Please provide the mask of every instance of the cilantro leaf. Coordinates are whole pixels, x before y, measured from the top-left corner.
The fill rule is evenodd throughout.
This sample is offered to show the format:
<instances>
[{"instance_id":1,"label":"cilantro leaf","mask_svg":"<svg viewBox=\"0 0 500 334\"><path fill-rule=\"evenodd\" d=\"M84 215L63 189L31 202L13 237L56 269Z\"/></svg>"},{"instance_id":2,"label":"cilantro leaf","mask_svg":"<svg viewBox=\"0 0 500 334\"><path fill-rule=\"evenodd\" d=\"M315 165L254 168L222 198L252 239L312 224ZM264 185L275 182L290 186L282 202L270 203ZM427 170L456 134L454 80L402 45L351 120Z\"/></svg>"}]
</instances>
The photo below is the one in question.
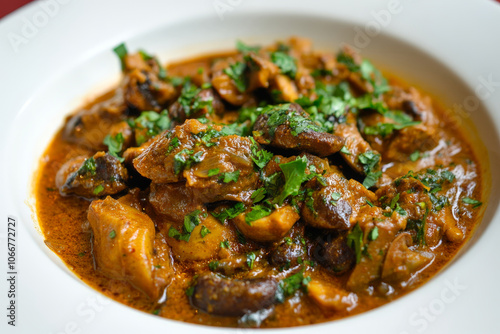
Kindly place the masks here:
<instances>
[{"instance_id":1,"label":"cilantro leaf","mask_svg":"<svg viewBox=\"0 0 500 334\"><path fill-rule=\"evenodd\" d=\"M371 230L370 231L368 235L368 239L371 241L373 241L377 239L379 235L378 227L376 226Z\"/></svg>"},{"instance_id":2,"label":"cilantro leaf","mask_svg":"<svg viewBox=\"0 0 500 334\"><path fill-rule=\"evenodd\" d=\"M361 259L362 248L363 244L363 232L360 227L358 223L356 223L352 230L349 233L346 240L347 244L350 248L354 250L356 257L356 263L359 263Z\"/></svg>"},{"instance_id":3,"label":"cilantro leaf","mask_svg":"<svg viewBox=\"0 0 500 334\"><path fill-rule=\"evenodd\" d=\"M101 183L100 185L99 185L93 189L93 193L96 195L98 195L103 191L104 191L105 188L104 187Z\"/></svg>"},{"instance_id":4,"label":"cilantro leaf","mask_svg":"<svg viewBox=\"0 0 500 334\"><path fill-rule=\"evenodd\" d=\"M89 174L92 176L96 174L96 163L94 158L93 157L89 157L91 158L86 159L80 168L78 169L77 174L78 175L83 176L87 174Z\"/></svg>"},{"instance_id":5,"label":"cilantro leaf","mask_svg":"<svg viewBox=\"0 0 500 334\"><path fill-rule=\"evenodd\" d=\"M184 221L182 229L182 233L172 226L169 228L168 235L170 237L187 242L189 241L191 234L195 227L199 225L201 221L200 216L203 213L199 210L195 210L189 214L184 217Z\"/></svg>"},{"instance_id":6,"label":"cilantro leaf","mask_svg":"<svg viewBox=\"0 0 500 334\"><path fill-rule=\"evenodd\" d=\"M263 187L256 190L252 193L251 198L253 201L253 203L256 203L261 201L264 199L267 192L265 188Z\"/></svg>"},{"instance_id":7,"label":"cilantro leaf","mask_svg":"<svg viewBox=\"0 0 500 334\"><path fill-rule=\"evenodd\" d=\"M374 169L378 164L380 160L380 154L378 154L373 151L368 151L359 155L358 158L359 161L363 166L365 173L368 173Z\"/></svg>"},{"instance_id":8,"label":"cilantro leaf","mask_svg":"<svg viewBox=\"0 0 500 334\"><path fill-rule=\"evenodd\" d=\"M291 56L285 53L286 52L276 51L271 54L271 61L278 66L283 74L287 75L293 79L295 78L297 70L296 60Z\"/></svg>"},{"instance_id":9,"label":"cilantro leaf","mask_svg":"<svg viewBox=\"0 0 500 334\"><path fill-rule=\"evenodd\" d=\"M318 124L309 118L307 114L304 115L297 111L291 108L291 104L282 104L278 105L269 105L262 110L262 114L268 115L267 125L269 130L269 136L273 138L277 127L286 123L291 128L291 132L294 137L303 132L308 131L324 132L324 129Z\"/></svg>"},{"instance_id":10,"label":"cilantro leaf","mask_svg":"<svg viewBox=\"0 0 500 334\"><path fill-rule=\"evenodd\" d=\"M240 52L242 53L257 52L260 50L260 46L250 46L239 40L237 40L236 45L236 49Z\"/></svg>"},{"instance_id":11,"label":"cilantro leaf","mask_svg":"<svg viewBox=\"0 0 500 334\"><path fill-rule=\"evenodd\" d=\"M376 185L376 184L378 180L382 175L382 172L380 171L376 172L369 172L366 176L362 183L364 187L368 189Z\"/></svg>"},{"instance_id":12,"label":"cilantro leaf","mask_svg":"<svg viewBox=\"0 0 500 334\"><path fill-rule=\"evenodd\" d=\"M220 169L218 168L213 168L215 169L211 169L209 170L207 176L208 174L208 177L214 176L219 174L220 173Z\"/></svg>"},{"instance_id":13,"label":"cilantro leaf","mask_svg":"<svg viewBox=\"0 0 500 334\"><path fill-rule=\"evenodd\" d=\"M211 261L208 265L210 271L216 271L219 265L219 261Z\"/></svg>"},{"instance_id":14,"label":"cilantro leaf","mask_svg":"<svg viewBox=\"0 0 500 334\"><path fill-rule=\"evenodd\" d=\"M246 262L249 268L249 269L253 269L254 263L256 259L256 254L253 252L251 252L246 254L247 259Z\"/></svg>"},{"instance_id":15,"label":"cilantro leaf","mask_svg":"<svg viewBox=\"0 0 500 334\"><path fill-rule=\"evenodd\" d=\"M219 177L224 183L237 182L240 174L240 170L235 170L237 171L222 173Z\"/></svg>"},{"instance_id":16,"label":"cilantro leaf","mask_svg":"<svg viewBox=\"0 0 500 334\"><path fill-rule=\"evenodd\" d=\"M273 209L265 205L254 205L251 211L245 215L245 222L249 225L251 225L251 222L255 221L270 215Z\"/></svg>"},{"instance_id":17,"label":"cilantro leaf","mask_svg":"<svg viewBox=\"0 0 500 334\"><path fill-rule=\"evenodd\" d=\"M121 162L123 162L125 158L120 157L120 155L119 155L123 148L124 138L121 132L114 136L114 137L108 134L105 138L103 142L104 144L108 146L108 153L112 156L116 158Z\"/></svg>"},{"instance_id":18,"label":"cilantro leaf","mask_svg":"<svg viewBox=\"0 0 500 334\"><path fill-rule=\"evenodd\" d=\"M342 153L347 155L351 155L351 153L347 147L345 146L343 146L340 151Z\"/></svg>"},{"instance_id":19,"label":"cilantro leaf","mask_svg":"<svg viewBox=\"0 0 500 334\"><path fill-rule=\"evenodd\" d=\"M420 157L420 152L417 150L413 152L410 156L410 160L413 162L417 161Z\"/></svg>"},{"instance_id":20,"label":"cilantro leaf","mask_svg":"<svg viewBox=\"0 0 500 334\"><path fill-rule=\"evenodd\" d=\"M478 201L479 200L472 199L468 197L464 197L463 199L462 197L462 202L466 203L467 204L472 205L473 208L477 208L482 205L482 202Z\"/></svg>"},{"instance_id":21,"label":"cilantro leaf","mask_svg":"<svg viewBox=\"0 0 500 334\"><path fill-rule=\"evenodd\" d=\"M304 156L293 161L286 163L278 165L282 171L285 178L285 183L283 189L281 193L277 199L274 201L280 205L285 201L288 196L294 196L299 194L301 184L309 178L305 172L307 167L307 158Z\"/></svg>"},{"instance_id":22,"label":"cilantro leaf","mask_svg":"<svg viewBox=\"0 0 500 334\"><path fill-rule=\"evenodd\" d=\"M203 238L210 233L212 232L205 226L202 226L200 232L201 237Z\"/></svg>"},{"instance_id":23,"label":"cilantro leaf","mask_svg":"<svg viewBox=\"0 0 500 334\"><path fill-rule=\"evenodd\" d=\"M141 113L141 115L134 120L129 120L128 122L130 126L136 130L136 142L138 146L142 145L145 142L154 137L165 130L170 129L171 122L167 110L163 110L160 114L154 111L146 111Z\"/></svg>"},{"instance_id":24,"label":"cilantro leaf","mask_svg":"<svg viewBox=\"0 0 500 334\"><path fill-rule=\"evenodd\" d=\"M307 293L307 287L310 281L311 281L311 277L305 277L303 274L304 270L303 269L297 273L290 276L280 281L278 285L278 288L275 294L275 298L278 303L283 303L287 297L294 295L299 289L306 293Z\"/></svg>"},{"instance_id":25,"label":"cilantro leaf","mask_svg":"<svg viewBox=\"0 0 500 334\"><path fill-rule=\"evenodd\" d=\"M272 159L273 155L273 154L263 149L259 149L258 145L253 138L251 138L252 144L251 148L252 154L252 159L257 166L257 167L261 169L265 167L270 160Z\"/></svg>"},{"instance_id":26,"label":"cilantro leaf","mask_svg":"<svg viewBox=\"0 0 500 334\"><path fill-rule=\"evenodd\" d=\"M242 213L245 212L246 209L244 204L240 202L238 202L231 208L226 209L222 211L219 213L212 212L212 215L222 223L225 223L226 220L235 218L236 217Z\"/></svg>"},{"instance_id":27,"label":"cilantro leaf","mask_svg":"<svg viewBox=\"0 0 500 334\"><path fill-rule=\"evenodd\" d=\"M195 154L193 150L183 149L174 156L174 173L177 175L185 169L189 169L193 163L198 163L202 161L204 153L203 151L199 151Z\"/></svg>"},{"instance_id":28,"label":"cilantro leaf","mask_svg":"<svg viewBox=\"0 0 500 334\"><path fill-rule=\"evenodd\" d=\"M128 52L128 51L125 44L123 43L120 44L114 48L113 47L113 52L118 56L121 64L121 66L122 72L125 68L125 57L127 56Z\"/></svg>"},{"instance_id":29,"label":"cilantro leaf","mask_svg":"<svg viewBox=\"0 0 500 334\"><path fill-rule=\"evenodd\" d=\"M244 93L247 88L247 79L245 75L245 71L247 67L245 63L239 62L236 63L231 65L230 64L229 68L224 69L224 73L230 77L233 81L239 92Z\"/></svg>"}]
</instances>

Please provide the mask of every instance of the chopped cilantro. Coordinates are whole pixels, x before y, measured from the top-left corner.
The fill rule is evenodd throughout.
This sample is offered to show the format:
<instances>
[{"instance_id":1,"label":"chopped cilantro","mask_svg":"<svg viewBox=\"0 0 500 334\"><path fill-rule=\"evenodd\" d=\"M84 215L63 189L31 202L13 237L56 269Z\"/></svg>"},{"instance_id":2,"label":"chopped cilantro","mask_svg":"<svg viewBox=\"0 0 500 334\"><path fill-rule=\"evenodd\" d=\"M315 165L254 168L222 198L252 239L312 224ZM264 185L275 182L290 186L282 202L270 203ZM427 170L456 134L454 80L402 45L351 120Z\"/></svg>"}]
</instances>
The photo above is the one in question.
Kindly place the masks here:
<instances>
[{"instance_id":1,"label":"chopped cilantro","mask_svg":"<svg viewBox=\"0 0 500 334\"><path fill-rule=\"evenodd\" d=\"M252 144L251 148L252 154L252 159L258 168L262 169L266 166L268 162L272 159L273 155L273 154L263 149L259 149L259 147L253 138L251 138Z\"/></svg>"},{"instance_id":2,"label":"chopped cilantro","mask_svg":"<svg viewBox=\"0 0 500 334\"><path fill-rule=\"evenodd\" d=\"M410 156L410 160L413 162L417 161L420 157L420 152L417 150L413 152Z\"/></svg>"},{"instance_id":3,"label":"chopped cilantro","mask_svg":"<svg viewBox=\"0 0 500 334\"><path fill-rule=\"evenodd\" d=\"M311 277L306 277L303 275L304 269L284 279L279 282L277 292L276 290L275 298L278 303L283 303L287 297L294 295L299 289L306 293L307 291L307 287L310 281L311 281Z\"/></svg>"},{"instance_id":4,"label":"chopped cilantro","mask_svg":"<svg viewBox=\"0 0 500 334\"><path fill-rule=\"evenodd\" d=\"M324 132L324 129L320 125L309 118L307 114L304 115L297 111L291 109L291 104L282 104L278 105L269 105L262 110L262 114L268 115L267 125L269 129L269 136L273 139L276 129L281 125L286 124L290 127L292 135L295 136L303 132L309 131Z\"/></svg>"},{"instance_id":5,"label":"chopped cilantro","mask_svg":"<svg viewBox=\"0 0 500 334\"><path fill-rule=\"evenodd\" d=\"M104 191L104 186L101 184L99 185L96 187L95 187L93 191L94 195L98 195L102 192Z\"/></svg>"},{"instance_id":6,"label":"chopped cilantro","mask_svg":"<svg viewBox=\"0 0 500 334\"><path fill-rule=\"evenodd\" d=\"M347 155L351 155L351 153L347 147L345 146L343 146L340 151L342 153Z\"/></svg>"},{"instance_id":7,"label":"chopped cilantro","mask_svg":"<svg viewBox=\"0 0 500 334\"><path fill-rule=\"evenodd\" d=\"M246 223L250 225L251 225L251 222L255 221L270 215L272 211L272 209L267 206L263 205L254 205L249 213L246 214L245 219Z\"/></svg>"},{"instance_id":8,"label":"chopped cilantro","mask_svg":"<svg viewBox=\"0 0 500 334\"><path fill-rule=\"evenodd\" d=\"M230 64L229 68L224 69L224 73L230 77L233 81L239 92L245 92L245 91L247 87L247 79L245 75L245 71L247 67L245 63L239 62L236 63L231 65Z\"/></svg>"},{"instance_id":9,"label":"chopped cilantro","mask_svg":"<svg viewBox=\"0 0 500 334\"><path fill-rule=\"evenodd\" d=\"M116 232L117 231L113 230L108 234L110 235L108 235L110 239L114 239L116 236Z\"/></svg>"},{"instance_id":10,"label":"chopped cilantro","mask_svg":"<svg viewBox=\"0 0 500 334\"><path fill-rule=\"evenodd\" d=\"M275 200L280 206L285 200L288 196L293 196L298 195L302 183L307 180L308 176L305 172L307 167L308 159L305 156L296 158L294 161L278 165L282 171L285 178L285 183L282 191L280 195Z\"/></svg>"},{"instance_id":11,"label":"chopped cilantro","mask_svg":"<svg viewBox=\"0 0 500 334\"><path fill-rule=\"evenodd\" d=\"M224 183L237 182L240 174L240 170L235 170L237 171L222 173L219 177Z\"/></svg>"},{"instance_id":12,"label":"chopped cilantro","mask_svg":"<svg viewBox=\"0 0 500 334\"><path fill-rule=\"evenodd\" d=\"M216 271L219 265L219 261L212 261L208 264L209 270L213 271Z\"/></svg>"},{"instance_id":13,"label":"chopped cilantro","mask_svg":"<svg viewBox=\"0 0 500 334\"><path fill-rule=\"evenodd\" d=\"M377 166L380 160L380 154L376 154L375 152L371 151L367 151L367 152L360 154L358 158L360 162L363 166L366 176L363 182L363 184L367 189L375 185L378 179L382 176L382 172L380 171L375 172L374 170Z\"/></svg>"},{"instance_id":14,"label":"chopped cilantro","mask_svg":"<svg viewBox=\"0 0 500 334\"><path fill-rule=\"evenodd\" d=\"M182 233L175 228L171 226L168 232L168 236L177 239L175 240L180 240L188 242L190 238L191 234L195 227L199 225L201 221L200 216L202 212L199 210L195 210L189 214L184 217L184 223L182 229Z\"/></svg>"},{"instance_id":15,"label":"chopped cilantro","mask_svg":"<svg viewBox=\"0 0 500 334\"><path fill-rule=\"evenodd\" d=\"M225 223L226 220L235 218L236 217L242 213L245 212L245 208L246 209L244 204L240 202L238 202L231 208L226 209L219 213L212 212L212 215L222 223Z\"/></svg>"},{"instance_id":16,"label":"chopped cilantro","mask_svg":"<svg viewBox=\"0 0 500 334\"><path fill-rule=\"evenodd\" d=\"M218 168L213 168L215 169L211 169L209 170L207 176L208 174L208 177L214 176L219 174L220 173L220 169Z\"/></svg>"},{"instance_id":17,"label":"chopped cilantro","mask_svg":"<svg viewBox=\"0 0 500 334\"><path fill-rule=\"evenodd\" d=\"M253 203L257 203L263 200L264 199L267 192L265 188L263 187L256 190L252 193L251 198L253 201Z\"/></svg>"},{"instance_id":18,"label":"chopped cilantro","mask_svg":"<svg viewBox=\"0 0 500 334\"><path fill-rule=\"evenodd\" d=\"M237 40L236 45L236 49L240 52L242 53L257 52L260 50L260 46L250 46L246 44L239 40Z\"/></svg>"},{"instance_id":19,"label":"chopped cilantro","mask_svg":"<svg viewBox=\"0 0 500 334\"><path fill-rule=\"evenodd\" d=\"M482 205L482 202L478 201L479 200L472 199L468 197L464 197L463 199L462 197L462 202L472 205L473 208L477 208Z\"/></svg>"},{"instance_id":20,"label":"chopped cilantro","mask_svg":"<svg viewBox=\"0 0 500 334\"><path fill-rule=\"evenodd\" d=\"M230 247L229 240L224 240L226 241L222 241L220 244L221 249L222 248L229 249Z\"/></svg>"},{"instance_id":21,"label":"chopped cilantro","mask_svg":"<svg viewBox=\"0 0 500 334\"><path fill-rule=\"evenodd\" d=\"M201 92L201 89L196 87L195 85L191 84L190 80L185 81L185 82L180 95L177 101L180 104L184 111L186 116L189 117L193 115L200 110L205 109L209 112L213 112L212 97L206 100L202 100L198 94Z\"/></svg>"},{"instance_id":22,"label":"chopped cilantro","mask_svg":"<svg viewBox=\"0 0 500 334\"><path fill-rule=\"evenodd\" d=\"M194 286L191 286L187 288L185 292L188 297L189 295L189 297L193 295L194 293Z\"/></svg>"},{"instance_id":23,"label":"chopped cilantro","mask_svg":"<svg viewBox=\"0 0 500 334\"><path fill-rule=\"evenodd\" d=\"M204 152L200 151L194 154L193 150L184 149L177 153L174 157L174 171L177 176L182 170L190 168L193 163L197 163L202 161Z\"/></svg>"},{"instance_id":24,"label":"chopped cilantro","mask_svg":"<svg viewBox=\"0 0 500 334\"><path fill-rule=\"evenodd\" d=\"M121 162L123 162L125 158L120 157L119 153L120 154L123 148L124 138L121 132L117 134L114 137L108 134L105 138L103 142L104 144L108 146L108 153L112 156L116 158Z\"/></svg>"},{"instance_id":25,"label":"chopped cilantro","mask_svg":"<svg viewBox=\"0 0 500 334\"><path fill-rule=\"evenodd\" d=\"M297 68L296 61L293 57L289 55L284 52L278 51L271 53L271 61L278 66L283 74L287 75L293 79L295 78L297 72Z\"/></svg>"},{"instance_id":26,"label":"chopped cilantro","mask_svg":"<svg viewBox=\"0 0 500 334\"><path fill-rule=\"evenodd\" d=\"M179 137L175 137L171 139L168 147L167 150L166 154L168 154L172 152L175 148L179 147L180 143L180 142L178 138Z\"/></svg>"},{"instance_id":27,"label":"chopped cilantro","mask_svg":"<svg viewBox=\"0 0 500 334\"><path fill-rule=\"evenodd\" d=\"M123 43L120 44L114 48L113 49L114 53L118 56L121 64L121 69L124 70L125 68L125 57L127 56L128 52L128 51L125 44Z\"/></svg>"},{"instance_id":28,"label":"chopped cilantro","mask_svg":"<svg viewBox=\"0 0 500 334\"><path fill-rule=\"evenodd\" d=\"M383 115L388 118L392 119L396 123L379 123L374 126L368 126L364 128L364 133L368 135L381 135L383 138L393 133L393 131L420 124L420 121L415 121L408 115L401 111L394 111L384 110Z\"/></svg>"},{"instance_id":29,"label":"chopped cilantro","mask_svg":"<svg viewBox=\"0 0 500 334\"><path fill-rule=\"evenodd\" d=\"M202 226L200 232L201 237L203 238L210 233L212 232L205 226Z\"/></svg>"},{"instance_id":30,"label":"chopped cilantro","mask_svg":"<svg viewBox=\"0 0 500 334\"><path fill-rule=\"evenodd\" d=\"M92 176L96 174L96 165L95 160L92 156L91 158L86 159L80 168L78 169L77 174L81 176L83 176L89 174Z\"/></svg>"},{"instance_id":31,"label":"chopped cilantro","mask_svg":"<svg viewBox=\"0 0 500 334\"><path fill-rule=\"evenodd\" d=\"M371 241L373 241L377 239L379 235L378 227L376 226L369 232L368 237L368 239Z\"/></svg>"},{"instance_id":32,"label":"chopped cilantro","mask_svg":"<svg viewBox=\"0 0 500 334\"><path fill-rule=\"evenodd\" d=\"M359 263L361 259L361 255L363 243L363 232L360 227L358 223L356 223L352 230L349 233L347 237L347 245L355 252L356 258L356 263Z\"/></svg>"},{"instance_id":33,"label":"chopped cilantro","mask_svg":"<svg viewBox=\"0 0 500 334\"><path fill-rule=\"evenodd\" d=\"M252 269L253 269L254 263L256 259L256 254L253 252L251 252L246 254L247 259L246 262L249 268Z\"/></svg>"},{"instance_id":34,"label":"chopped cilantro","mask_svg":"<svg viewBox=\"0 0 500 334\"><path fill-rule=\"evenodd\" d=\"M170 128L171 122L167 110L163 110L160 114L154 111L146 111L141 113L141 115L134 120L129 120L129 125L133 128L137 130L145 130L144 134L142 133L143 131L136 132L136 142L138 146L142 145L143 143L167 129Z\"/></svg>"}]
</instances>

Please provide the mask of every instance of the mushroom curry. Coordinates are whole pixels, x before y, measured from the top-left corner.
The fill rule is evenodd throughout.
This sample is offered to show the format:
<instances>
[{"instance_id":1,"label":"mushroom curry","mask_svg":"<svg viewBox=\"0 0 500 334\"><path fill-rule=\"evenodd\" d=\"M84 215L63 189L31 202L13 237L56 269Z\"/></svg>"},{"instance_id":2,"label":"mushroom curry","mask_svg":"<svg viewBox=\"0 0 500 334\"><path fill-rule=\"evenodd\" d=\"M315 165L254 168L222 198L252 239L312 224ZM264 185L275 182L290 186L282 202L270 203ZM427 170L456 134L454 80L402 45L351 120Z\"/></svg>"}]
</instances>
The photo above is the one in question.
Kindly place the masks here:
<instances>
[{"instance_id":1,"label":"mushroom curry","mask_svg":"<svg viewBox=\"0 0 500 334\"><path fill-rule=\"evenodd\" d=\"M374 65L346 46L336 53L314 51L307 39L293 38L267 46L250 46L239 41L234 52L201 57L163 66L156 57L142 50L131 54L123 44L115 48L123 73L119 85L69 116L44 154L36 183L36 213L47 244L85 283L119 302L162 317L213 326L252 327L285 327L323 322L364 312L391 301L418 287L441 269L455 255L477 225L481 209L481 167L471 145L452 115L445 114L431 98L395 79L383 75Z\"/></svg>"}]
</instances>

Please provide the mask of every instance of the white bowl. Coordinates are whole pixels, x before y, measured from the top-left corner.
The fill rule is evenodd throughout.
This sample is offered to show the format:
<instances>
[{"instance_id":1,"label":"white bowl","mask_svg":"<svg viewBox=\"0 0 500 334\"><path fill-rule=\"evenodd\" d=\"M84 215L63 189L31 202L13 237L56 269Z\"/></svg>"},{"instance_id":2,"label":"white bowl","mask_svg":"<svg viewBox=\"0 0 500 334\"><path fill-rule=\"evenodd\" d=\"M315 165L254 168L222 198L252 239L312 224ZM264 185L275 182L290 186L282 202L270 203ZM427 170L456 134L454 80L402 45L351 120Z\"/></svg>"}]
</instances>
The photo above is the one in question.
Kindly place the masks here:
<instances>
[{"instance_id":1,"label":"white bowl","mask_svg":"<svg viewBox=\"0 0 500 334\"><path fill-rule=\"evenodd\" d=\"M500 219L497 208L500 197L498 173L493 172L499 163L500 95L500 45L495 35L500 29L500 7L490 1L442 1L438 3L405 1L358 1L354 3L315 1L266 1L225 0L178 2L145 1L130 3L116 0L75 2L67 0L52 0L32 4L0 21L0 54L2 105L0 128L3 143L1 204L3 221L10 215L17 218L17 329L25 333L133 333L153 330L194 332L201 333L248 330L213 328L182 323L143 313L108 299L81 282L44 243L32 211L34 201L31 195L32 177L40 157L54 133L62 124L65 115L118 80L120 73L118 63L111 48L124 40L130 49L143 48L167 61L206 52L232 48L236 39L263 44L295 34L312 39L316 48L336 50L342 42L353 45L378 66L433 94L445 105L462 107L461 118L477 145L486 169L492 166L493 175L484 179L484 187L492 189L483 220L473 237L454 261L421 288L387 305L363 314L338 321L305 327L277 330L286 332L357 333L363 331L374 333L471 333L496 333L500 331L497 302L500 298L497 282L500 272L496 246L500 237ZM3 306L8 285L2 278L0 293ZM5 238L2 238L1 263L7 263ZM1 326L14 333L4 316ZM2 224L1 234L6 235L6 224Z\"/></svg>"}]
</instances>

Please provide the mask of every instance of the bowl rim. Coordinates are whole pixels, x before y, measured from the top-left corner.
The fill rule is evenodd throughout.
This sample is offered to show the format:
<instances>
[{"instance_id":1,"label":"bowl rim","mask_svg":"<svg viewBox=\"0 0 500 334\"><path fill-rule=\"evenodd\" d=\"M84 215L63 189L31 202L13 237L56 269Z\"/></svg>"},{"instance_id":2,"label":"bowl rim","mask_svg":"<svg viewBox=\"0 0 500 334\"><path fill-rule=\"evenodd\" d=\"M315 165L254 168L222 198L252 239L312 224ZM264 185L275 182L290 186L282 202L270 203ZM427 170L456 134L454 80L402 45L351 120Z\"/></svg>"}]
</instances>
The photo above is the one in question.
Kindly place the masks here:
<instances>
[{"instance_id":1,"label":"bowl rim","mask_svg":"<svg viewBox=\"0 0 500 334\"><path fill-rule=\"evenodd\" d=\"M3 32L7 31L7 32L15 30L14 26L18 23L17 19L31 15L40 9L34 4L32 4L23 9L10 15L0 22L0 31ZM300 15L302 10L303 15L316 15L320 17L332 18L336 20L343 20L336 17L324 12L317 10L319 9L311 10L308 6L306 12L303 12L305 6L298 1L290 1L287 6L289 6L287 12L289 14ZM245 8L246 12L238 15L246 15L257 14L261 12L267 8L267 12L275 10L274 11L275 14L280 12L283 13L281 8L272 6L274 5L267 5L264 3L260 3L257 5L253 5L249 8ZM471 66L458 72L458 77L462 79L470 88L475 84L471 78L478 73L482 72ZM16 216L20 216L12 209L17 207L19 203L11 203L10 198L6 192L2 192L2 212L5 208L6 213L15 215ZM41 89L42 91L45 84L47 84L46 80L43 86L37 83L38 87L38 90L30 91L23 95L24 97L23 101L27 101L18 109L12 109L23 111L29 104L32 96L36 96ZM174 326L171 321L166 321L171 327L187 329L191 328L200 331L210 331L214 328L208 328L205 326L194 325L182 323L180 324L177 322ZM155 27L153 24L149 27L142 30L143 31L135 30L134 32L130 32L125 40L134 39L138 36L145 34L149 31L156 29L161 25L165 25L165 21L158 24L158 20ZM323 324L314 325L318 330L322 330L325 328L329 328L339 324L338 328L341 322L345 322L349 321L352 322L353 318L351 317L345 319ZM486 109L491 111L495 110L492 104L500 102L500 96L497 92L492 99L484 102ZM12 115L2 115L6 121L0 126L0 130L8 129L9 125L15 124L15 120L13 119ZM184 9L184 16L180 15L181 19L177 20L180 21L186 19L186 17L191 17L192 20L197 15L204 16L199 10L194 13L185 13L186 9ZM427 46L424 46L423 49L429 48L431 50L429 54L434 56L438 59L442 59L439 50L433 49ZM19 101L15 101L8 95L6 99L6 104L9 106L14 106L19 105ZM89 53L84 53L83 56L79 55L80 59L78 59L77 63L84 61L85 58L90 58L95 54ZM481 3L479 7L483 11L491 10L490 4ZM493 118L491 121L495 123L497 131L499 129L498 124L500 124L498 117L493 117L496 115L490 114ZM402 37L392 30L386 33L390 37L400 38ZM474 250L477 254L487 250L482 249L486 247L474 247L468 251ZM49 41L55 39L56 42L59 37L56 34L50 35L46 37ZM66 70L72 66L66 62L66 66L59 72L62 76ZM131 310L131 309L120 304L114 308L126 313L122 307ZM362 19L355 15L355 16L350 18L354 21L362 22ZM383 309L386 307L381 307L377 309L368 313L372 314L375 313L379 313L378 311ZM43 45L35 45L33 49L43 50ZM111 0L106 2L110 4L110 6L116 6L116 1ZM306 330L310 328L309 326L292 329L294 330ZM497 51L497 55L500 49L496 47L489 46L492 51ZM439 281L444 282L449 278L440 277L444 275L440 275ZM400 301L405 298L401 298L398 300L390 303L389 305L395 304L400 302ZM13 72L8 70L7 77L13 77ZM491 62L491 58L486 60L490 65L496 65L496 63ZM468 252L463 256L469 259L467 260L472 260L468 253L472 252ZM111 35L110 39L116 40L116 33ZM138 311L132 310L141 314L138 317L146 315L145 313ZM109 44L109 40L102 44L108 48ZM320 4L325 7L325 5L318 1L313 1L312 3ZM492 215L492 222L497 220L499 218ZM9 88L4 84L0 84L0 88ZM49 32L51 32L51 27L47 26L45 29ZM7 60L11 60L13 59L11 55L7 55ZM57 75L52 76L51 80L57 80ZM9 134L9 131L2 131L2 135ZM148 318L148 321L155 322L154 318ZM491 231L497 233L498 231L498 227ZM346 7L352 8L355 5L346 5ZM370 6L366 0L364 4L368 7ZM168 22L168 24L175 24L175 20L171 22ZM5 182L5 175L8 173L2 173ZM490 32L494 30L489 25ZM37 80L40 82L43 82L42 78ZM326 5L328 7L335 8L331 5ZM27 298L25 301L28 302L31 300ZM467 6L463 8L459 10L465 10ZM22 239L24 243L28 242L24 239ZM415 291L420 291L423 287L420 288ZM428 330L432 330L437 327L433 327ZM431 282L427 282L424 286L431 283ZM84 15L91 15L89 12ZM94 53L99 52L94 49ZM495 296L499 296L498 291ZM4 205L9 202L8 206ZM500 14L499 10L496 14ZM500 24L497 24L499 28L500 28ZM235 4L238 1L234 0ZM448 4L452 3L449 0ZM496 7L495 11L499 9ZM360 317L359 315L354 318ZM6 139L4 142L8 142ZM489 225L493 225L491 222ZM22 316L26 318L26 315ZM218 327L217 330L221 330ZM292 330L290 329L284 329L287 330ZM8 136L4 138L5 140ZM162 321L166 320L160 319ZM434 283L433 279L432 283ZM94 290L91 291L95 292Z\"/></svg>"}]
</instances>

